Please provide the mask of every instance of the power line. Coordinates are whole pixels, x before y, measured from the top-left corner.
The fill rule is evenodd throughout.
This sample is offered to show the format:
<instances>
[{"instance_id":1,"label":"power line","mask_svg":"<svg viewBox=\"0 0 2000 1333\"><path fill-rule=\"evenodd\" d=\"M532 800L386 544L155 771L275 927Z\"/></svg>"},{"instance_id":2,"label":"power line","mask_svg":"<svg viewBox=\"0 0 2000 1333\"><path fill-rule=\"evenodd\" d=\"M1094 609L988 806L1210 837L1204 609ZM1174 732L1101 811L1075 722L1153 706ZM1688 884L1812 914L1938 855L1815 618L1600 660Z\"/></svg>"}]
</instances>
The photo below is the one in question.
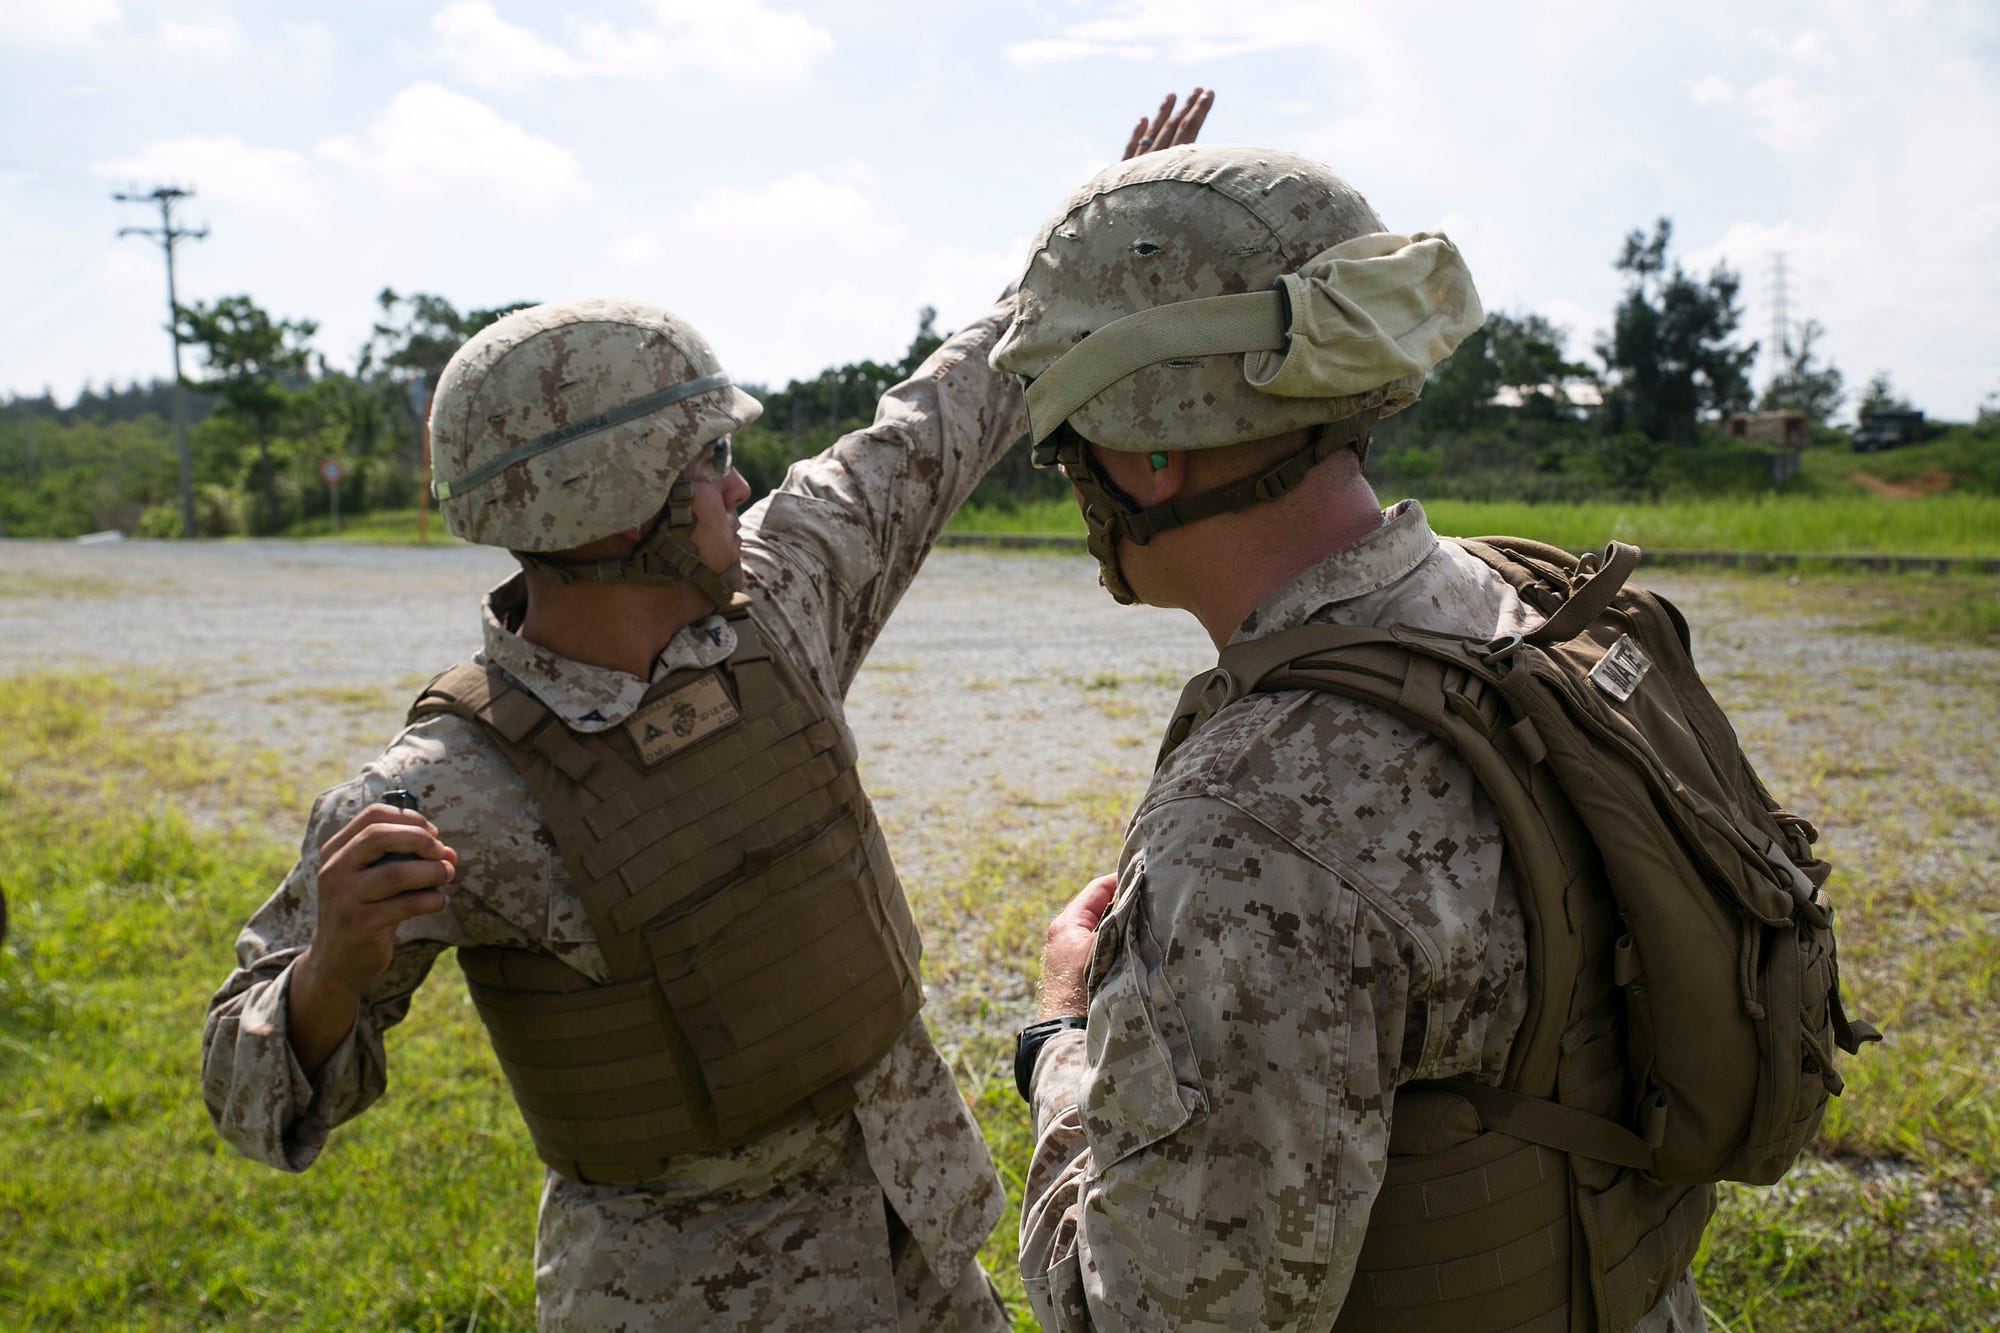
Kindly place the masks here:
<instances>
[{"instance_id":1,"label":"power line","mask_svg":"<svg viewBox=\"0 0 2000 1333\"><path fill-rule=\"evenodd\" d=\"M160 207L161 224L159 228L121 227L117 236L140 235L154 239L161 247L165 258L169 309L169 330L172 343L174 375L172 397L179 462L183 539L191 539L196 535L192 499L192 472L182 380L178 310L174 264L175 247L181 240L206 238L208 228L184 229L175 226L172 211L180 201L192 197L193 191L171 186L157 186L148 194L117 192L112 196L116 201L137 203L154 202Z\"/></svg>"},{"instance_id":2,"label":"power line","mask_svg":"<svg viewBox=\"0 0 2000 1333\"><path fill-rule=\"evenodd\" d=\"M38 293L12 309L0 314L0 326L15 326L30 312L53 298L67 294L111 248L108 242Z\"/></svg>"},{"instance_id":3,"label":"power line","mask_svg":"<svg viewBox=\"0 0 2000 1333\"><path fill-rule=\"evenodd\" d=\"M37 178L75 189L96 191L104 182L100 179L73 172L58 171L9 160L0 159L0 176L20 178Z\"/></svg>"}]
</instances>

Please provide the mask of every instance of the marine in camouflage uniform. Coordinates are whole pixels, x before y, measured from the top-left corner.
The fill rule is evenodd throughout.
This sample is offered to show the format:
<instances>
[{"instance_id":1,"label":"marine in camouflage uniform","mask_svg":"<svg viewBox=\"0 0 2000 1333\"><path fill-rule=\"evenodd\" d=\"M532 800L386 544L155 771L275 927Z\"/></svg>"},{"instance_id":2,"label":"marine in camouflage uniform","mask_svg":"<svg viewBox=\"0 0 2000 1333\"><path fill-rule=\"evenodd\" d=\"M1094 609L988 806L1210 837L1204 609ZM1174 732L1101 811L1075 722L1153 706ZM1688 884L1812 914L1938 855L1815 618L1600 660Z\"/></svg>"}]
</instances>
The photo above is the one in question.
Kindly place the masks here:
<instances>
[{"instance_id":1,"label":"marine in camouflage uniform","mask_svg":"<svg viewBox=\"0 0 2000 1333\"><path fill-rule=\"evenodd\" d=\"M650 764L653 710L679 699L672 682L731 668L765 649L814 698L814 760L842 756L847 809L863 826L865 916L905 970L915 967L914 930L858 784L841 702L865 655L946 521L1025 423L1019 390L986 365L1012 298L945 344L879 403L874 424L792 468L778 490L736 520L749 488L729 464L728 435L761 409L732 385L700 336L668 312L629 303L585 302L523 311L483 332L453 359L432 412L445 520L461 538L510 548L527 571L486 597L480 654L427 689L408 728L355 780L322 794L310 815L299 862L238 938L238 966L212 1001L203 1044L203 1096L219 1132L247 1156L290 1171L308 1168L336 1126L366 1110L386 1089L386 1041L443 948L456 947L544 1160L575 1122L537 1123L536 1097L587 1103L603 1079L639 1112L624 1123L672 1120L682 1107L650 1108L603 1066L573 1084L520 1063L521 1046L563 1047L509 1023L508 1008L547 997L507 983L496 1007L473 974L563 975L566 994L616 991L632 931L608 943L592 923L616 918L573 841L594 814L551 827L490 712L439 707L440 691L470 677L526 697L566 757L606 753ZM615 1184L552 1165L546 1176L536 1243L538 1318L543 1329L999 1329L1008 1323L975 1256L1004 1204L990 1158L942 1059L913 1015L859 1067L736 1142L674 1155L641 1179ZM1126 158L1195 140L1213 98L1199 87L1182 107L1171 94L1130 132ZM648 947L673 947L694 916L647 922ZM750 827L744 863L786 864ZM423 815L381 804L396 789L415 793ZM733 792L751 785L740 771L708 775ZM832 947L808 937L795 954L826 957ZM687 747L703 739L713 717L701 713ZM713 912L699 918L704 943L717 937ZM807 1008L811 1001L780 1000L759 1011ZM776 747L755 755L762 773L775 766ZM824 870L791 891L817 890ZM652 887L679 893L672 873Z\"/></svg>"},{"instance_id":2,"label":"marine in camouflage uniform","mask_svg":"<svg viewBox=\"0 0 2000 1333\"><path fill-rule=\"evenodd\" d=\"M1377 708L1325 692L1248 695L1165 756L1130 825L1117 873L1091 883L1050 925L1038 1022L1024 1031L1016 1075L1026 1081L1036 1135L1019 1230L1023 1281L1048 1330L1425 1328L1479 1326L1428 1295L1373 1276L1364 1324L1356 1272L1396 1136L1395 1092L1409 1081L1457 1076L1498 1084L1529 1001L1523 913L1493 810L1452 748ZM1469 274L1445 237L1386 233L1361 195L1317 164L1275 150L1185 149L1112 168L1084 186L1049 220L1023 277L1018 313L993 362L1025 378L1040 462L1058 462L1078 489L1106 586L1117 599L1188 608L1223 648L1305 624L1408 625L1487 638L1539 620L1487 566L1434 534L1414 500L1382 511L1361 473L1370 422L1415 400L1423 375L1482 319ZM1683 1275L1642 1321L1647 1331L1703 1327L1691 1280ZM1467 1273L1461 1304L1477 1308L1479 1277ZM1559 1310L1533 1328L1584 1327Z\"/></svg>"},{"instance_id":3,"label":"marine in camouflage uniform","mask_svg":"<svg viewBox=\"0 0 2000 1333\"><path fill-rule=\"evenodd\" d=\"M1002 1192L975 1124L920 1019L911 1018L884 1055L857 1076L851 1113L796 1117L740 1146L684 1155L641 1184L591 1184L547 1172L537 1238L536 1281L541 1326L553 1329L732 1328L995 1329L1006 1323L974 1255L1002 1209ZM298 863L240 935L237 967L212 1002L204 1038L203 1095L219 1132L247 1156L293 1172L311 1166L333 1128L366 1110L386 1089L386 1040L444 948L504 948L547 955L595 982L607 979L607 962L524 780L475 724L448 713L414 723L354 780L321 795L308 822ZM985 361L1011 306L1006 302L937 349L912 378L885 394L873 425L792 468L782 487L741 517L741 572L756 630L808 678L833 718L864 657L946 519L1023 427L1019 390ZM414 791L440 842L458 853L447 904L401 922L387 967L366 984L349 1032L310 1072L294 1054L288 997L318 916L323 847L395 787ZM645 677L563 656L522 636L523 575L488 594L479 659L527 689L567 727L586 736L623 726L655 680L724 661L737 646L729 619L704 614L674 633ZM664 409L653 422L695 454L757 411L749 398L724 387ZM657 320L643 308L591 302L588 312L541 309L513 317L559 327L565 319ZM680 461L651 478L632 460L612 489L662 495ZM407 817L411 852L430 854L421 816ZM732 471L708 482L739 504L743 479Z\"/></svg>"}]
</instances>

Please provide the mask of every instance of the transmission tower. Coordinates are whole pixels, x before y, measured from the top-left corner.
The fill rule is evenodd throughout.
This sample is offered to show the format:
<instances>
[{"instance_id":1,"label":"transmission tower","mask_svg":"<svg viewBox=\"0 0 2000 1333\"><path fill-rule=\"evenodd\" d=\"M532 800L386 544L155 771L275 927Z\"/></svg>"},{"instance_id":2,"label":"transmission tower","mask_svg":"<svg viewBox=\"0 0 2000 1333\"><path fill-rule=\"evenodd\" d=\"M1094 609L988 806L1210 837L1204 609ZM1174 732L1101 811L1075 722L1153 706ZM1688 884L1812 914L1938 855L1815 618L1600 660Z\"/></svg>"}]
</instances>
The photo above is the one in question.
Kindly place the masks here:
<instances>
[{"instance_id":1,"label":"transmission tower","mask_svg":"<svg viewBox=\"0 0 2000 1333\"><path fill-rule=\"evenodd\" d=\"M1785 252L1777 252L1772 256L1771 295L1773 327L1772 345L1773 351L1771 378L1775 379L1783 373L1791 358L1792 350L1787 278L1787 256Z\"/></svg>"},{"instance_id":2,"label":"transmission tower","mask_svg":"<svg viewBox=\"0 0 2000 1333\"><path fill-rule=\"evenodd\" d=\"M195 524L192 500L192 473L182 381L181 352L174 262L176 245L182 240L205 238L208 228L184 229L175 226L173 212L177 203L193 196L193 191L170 186L158 186L148 193L118 192L112 196L116 201L139 203L156 202L162 219L159 228L127 227L119 229L118 236L140 235L152 238L161 246L165 258L169 312L169 328L173 353L173 379L172 400L178 455L183 540L195 537Z\"/></svg>"}]
</instances>

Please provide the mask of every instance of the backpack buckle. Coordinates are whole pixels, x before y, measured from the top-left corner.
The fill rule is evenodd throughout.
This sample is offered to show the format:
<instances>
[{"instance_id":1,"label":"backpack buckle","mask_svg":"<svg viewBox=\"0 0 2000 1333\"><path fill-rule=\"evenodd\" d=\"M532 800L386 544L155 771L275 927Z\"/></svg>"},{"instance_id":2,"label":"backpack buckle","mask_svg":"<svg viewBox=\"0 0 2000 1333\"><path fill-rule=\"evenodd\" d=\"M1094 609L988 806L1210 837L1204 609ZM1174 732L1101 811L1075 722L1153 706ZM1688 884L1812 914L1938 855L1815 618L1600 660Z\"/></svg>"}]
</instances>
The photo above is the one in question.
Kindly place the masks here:
<instances>
[{"instance_id":1,"label":"backpack buckle","mask_svg":"<svg viewBox=\"0 0 2000 1333\"><path fill-rule=\"evenodd\" d=\"M1523 643L1523 636L1519 633L1510 633L1495 638L1474 650L1481 661L1489 665L1496 664L1507 659Z\"/></svg>"},{"instance_id":2,"label":"backpack buckle","mask_svg":"<svg viewBox=\"0 0 2000 1333\"><path fill-rule=\"evenodd\" d=\"M1777 882L1794 900L1798 914L1816 928L1825 930L1831 927L1831 915L1817 898L1815 885L1784 852L1775 840L1768 840L1761 854L1774 871Z\"/></svg>"}]
</instances>

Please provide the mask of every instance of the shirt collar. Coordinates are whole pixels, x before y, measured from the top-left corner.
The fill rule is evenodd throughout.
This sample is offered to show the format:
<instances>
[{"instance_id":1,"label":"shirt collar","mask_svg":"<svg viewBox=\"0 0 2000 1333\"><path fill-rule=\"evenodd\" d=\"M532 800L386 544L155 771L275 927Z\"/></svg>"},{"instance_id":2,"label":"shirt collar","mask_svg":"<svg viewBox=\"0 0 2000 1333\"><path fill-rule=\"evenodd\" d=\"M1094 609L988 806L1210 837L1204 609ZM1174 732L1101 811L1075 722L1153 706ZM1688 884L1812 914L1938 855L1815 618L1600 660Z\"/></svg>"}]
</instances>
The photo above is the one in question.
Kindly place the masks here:
<instances>
[{"instance_id":1,"label":"shirt collar","mask_svg":"<svg viewBox=\"0 0 2000 1333\"><path fill-rule=\"evenodd\" d=\"M1312 565L1275 589L1242 623L1229 640L1234 644L1300 626L1326 608L1381 592L1408 576L1436 551L1439 542L1417 500L1405 500L1384 511L1382 524L1371 532Z\"/></svg>"},{"instance_id":2,"label":"shirt collar","mask_svg":"<svg viewBox=\"0 0 2000 1333\"><path fill-rule=\"evenodd\" d=\"M576 661L521 637L516 631L526 604L525 578L518 573L489 592L482 602L483 663L497 666L528 690L572 730L588 733L615 727L631 716L651 685L677 669L706 669L727 658L736 648L736 631L721 614L713 614L679 629L656 659L648 681L618 670Z\"/></svg>"}]
</instances>

